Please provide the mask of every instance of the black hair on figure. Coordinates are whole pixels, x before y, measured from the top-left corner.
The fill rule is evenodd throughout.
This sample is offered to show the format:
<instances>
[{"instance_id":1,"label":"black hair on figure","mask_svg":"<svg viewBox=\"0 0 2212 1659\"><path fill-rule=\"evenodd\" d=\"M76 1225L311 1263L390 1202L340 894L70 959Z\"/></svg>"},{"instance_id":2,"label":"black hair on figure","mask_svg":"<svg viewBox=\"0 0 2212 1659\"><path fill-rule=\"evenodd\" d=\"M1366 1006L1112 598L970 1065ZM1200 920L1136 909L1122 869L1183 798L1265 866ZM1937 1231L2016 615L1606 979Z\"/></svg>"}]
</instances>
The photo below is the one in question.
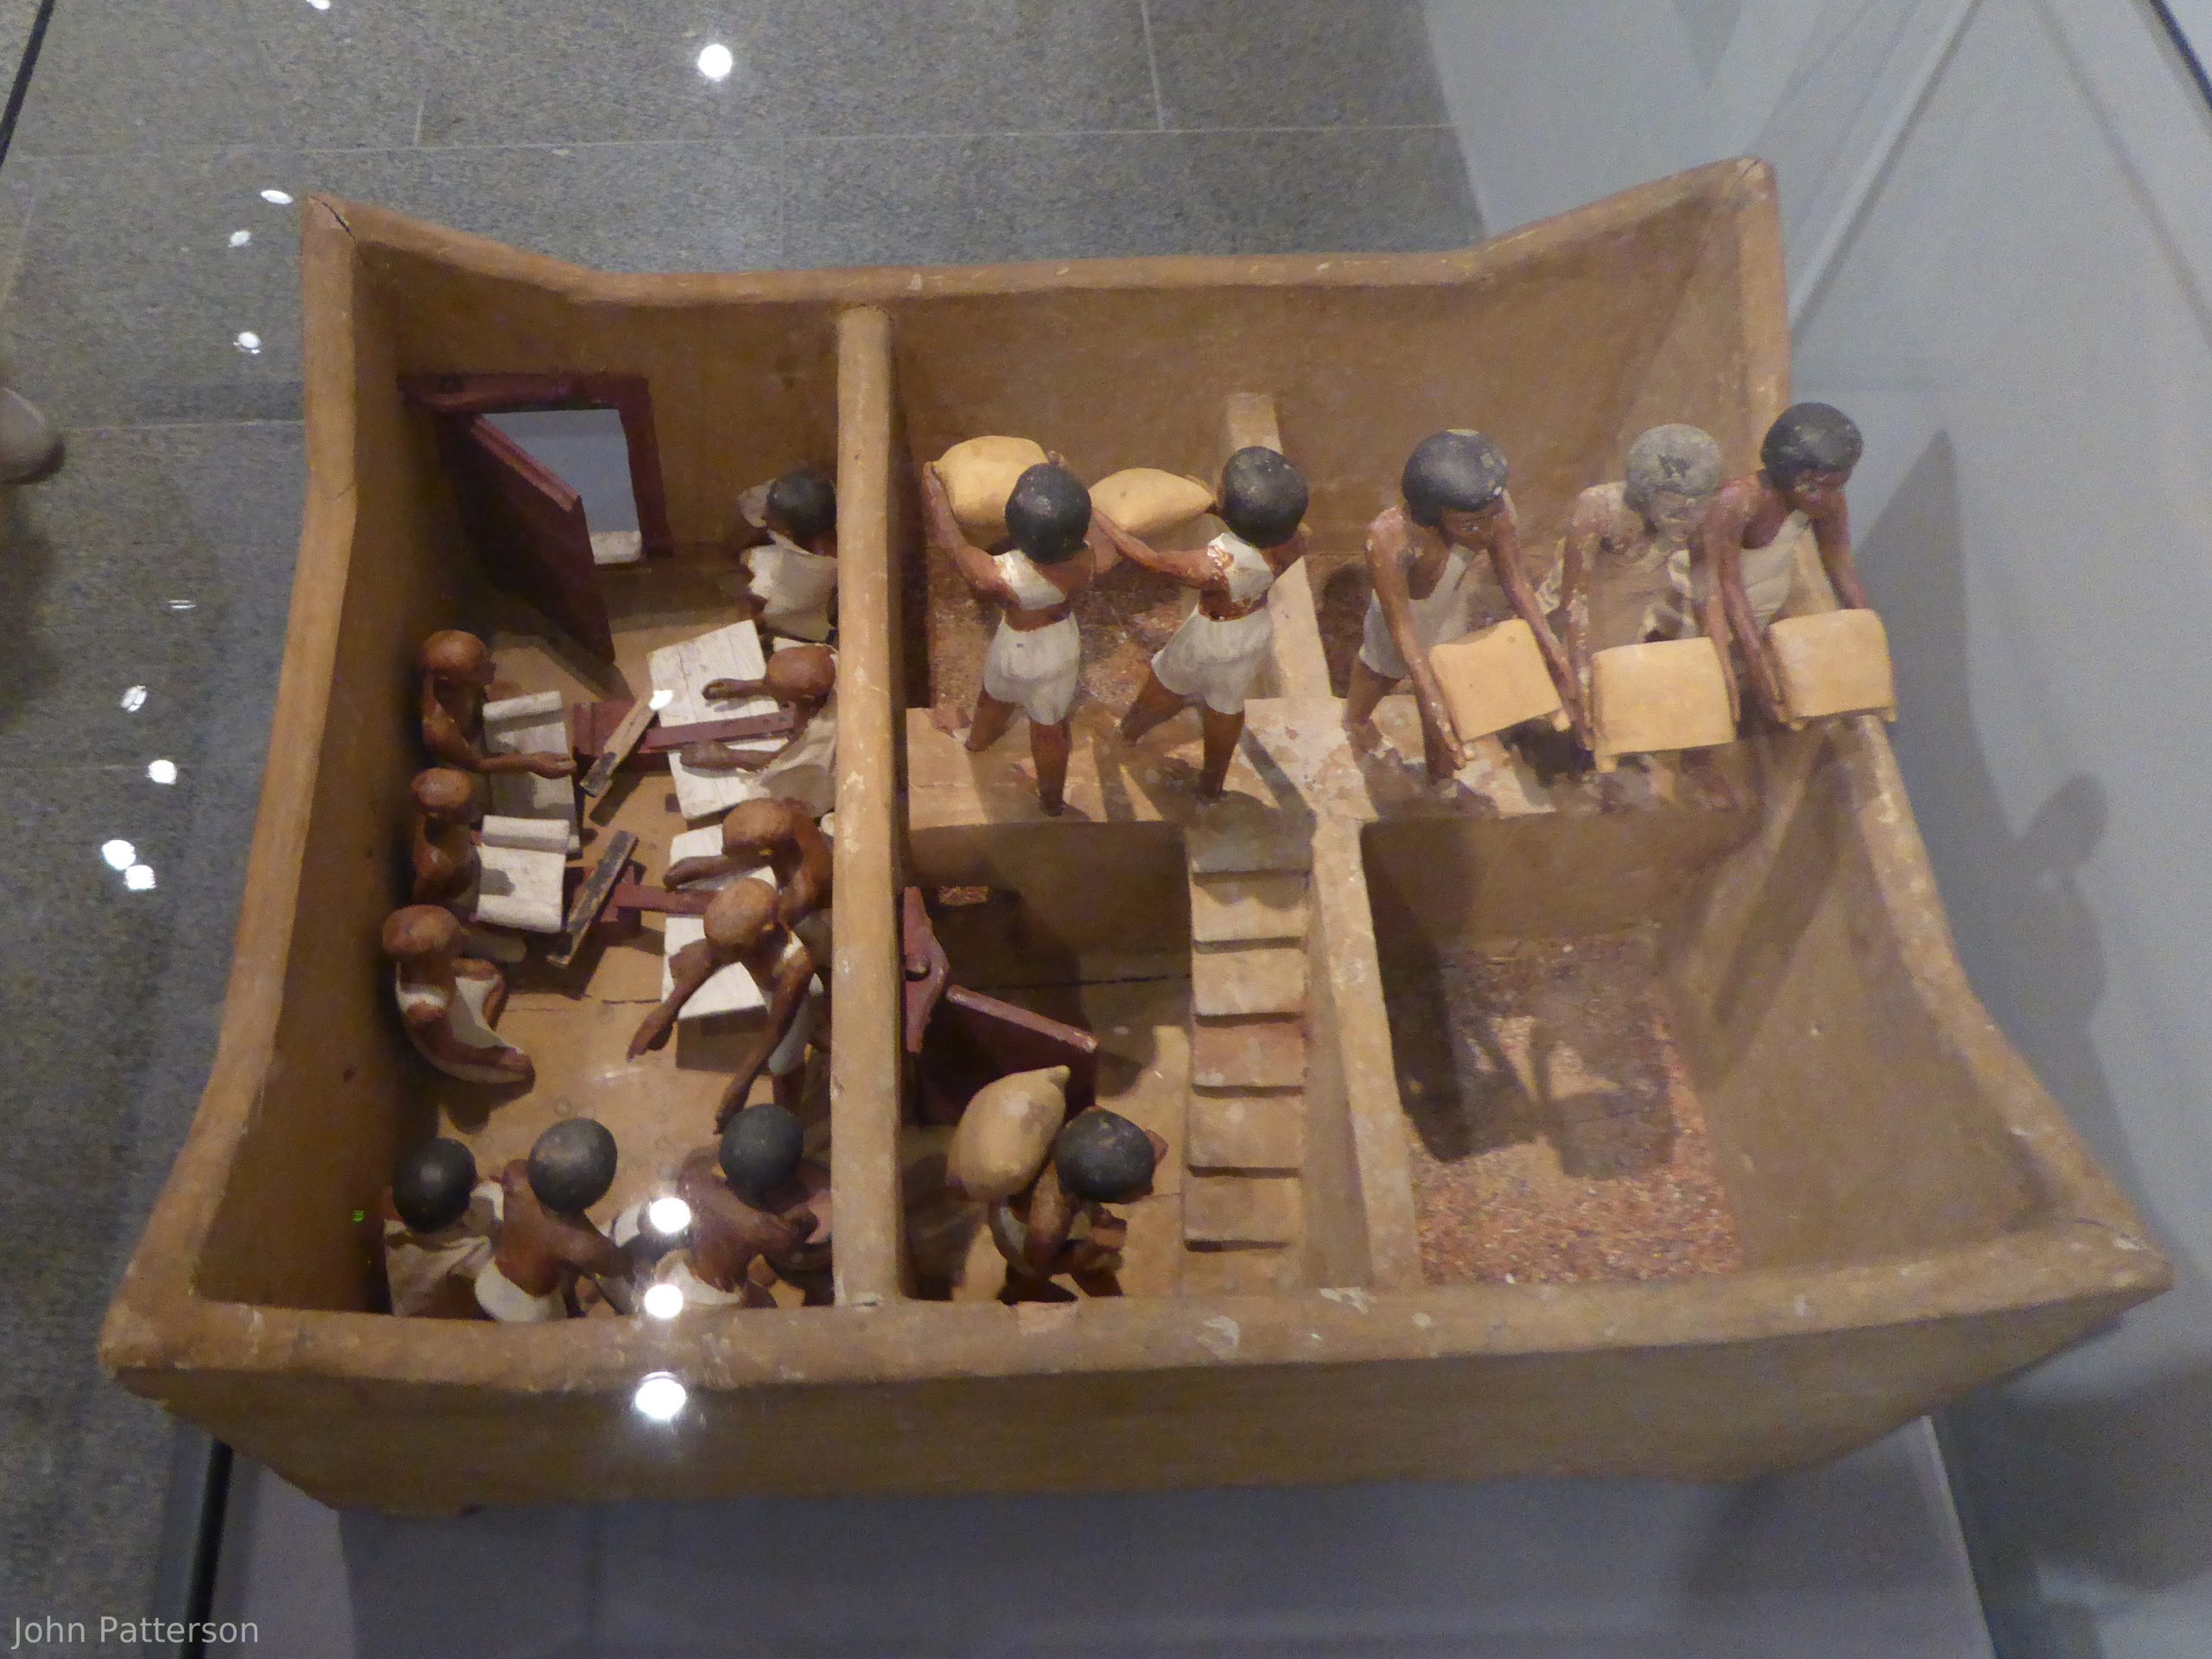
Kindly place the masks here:
<instances>
[{"instance_id":1,"label":"black hair on figure","mask_svg":"<svg viewBox=\"0 0 2212 1659\"><path fill-rule=\"evenodd\" d=\"M1006 522L1013 543L1036 564L1061 563L1084 549L1093 512L1089 490L1071 471L1050 463L1040 463L1027 469L1017 481L1007 504Z\"/></svg>"},{"instance_id":2,"label":"black hair on figure","mask_svg":"<svg viewBox=\"0 0 2212 1659\"><path fill-rule=\"evenodd\" d=\"M1761 463L1772 480L1782 484L1805 474L1817 472L1848 473L1858 464L1863 452L1863 435L1853 421L1830 405L1815 402L1796 404L1785 410L1770 426L1761 445Z\"/></svg>"},{"instance_id":3,"label":"black hair on figure","mask_svg":"<svg viewBox=\"0 0 2212 1659\"><path fill-rule=\"evenodd\" d=\"M1271 448L1255 445L1237 451L1224 466L1218 505L1219 517L1234 534L1255 548L1271 548L1290 540L1302 521L1309 504L1309 488L1300 474L1282 454Z\"/></svg>"},{"instance_id":4,"label":"black hair on figure","mask_svg":"<svg viewBox=\"0 0 2212 1659\"><path fill-rule=\"evenodd\" d=\"M1440 528L1446 511L1476 512L1488 506L1505 491L1508 475L1507 461L1496 445L1480 432L1451 429L1431 435L1414 448L1400 480L1402 493L1414 522L1427 529Z\"/></svg>"},{"instance_id":5,"label":"black hair on figure","mask_svg":"<svg viewBox=\"0 0 2212 1659\"><path fill-rule=\"evenodd\" d=\"M547 1209L566 1213L580 1212L605 1196L614 1179L619 1157L613 1135L598 1121L580 1116L558 1122L538 1136L528 1160L528 1176L532 1192Z\"/></svg>"}]
</instances>

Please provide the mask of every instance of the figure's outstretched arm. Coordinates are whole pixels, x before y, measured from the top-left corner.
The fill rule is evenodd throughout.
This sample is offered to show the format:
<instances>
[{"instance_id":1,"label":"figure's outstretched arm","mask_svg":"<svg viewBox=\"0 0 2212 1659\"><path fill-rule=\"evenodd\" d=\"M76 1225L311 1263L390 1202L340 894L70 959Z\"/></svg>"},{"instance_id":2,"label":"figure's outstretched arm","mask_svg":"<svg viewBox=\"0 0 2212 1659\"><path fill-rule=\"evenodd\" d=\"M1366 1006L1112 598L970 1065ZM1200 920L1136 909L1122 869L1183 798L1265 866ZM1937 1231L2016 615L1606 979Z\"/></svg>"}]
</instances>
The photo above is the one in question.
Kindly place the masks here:
<instances>
[{"instance_id":1,"label":"figure's outstretched arm","mask_svg":"<svg viewBox=\"0 0 2212 1659\"><path fill-rule=\"evenodd\" d=\"M708 682L702 694L708 701L730 701L774 696L766 679L751 679L721 678Z\"/></svg>"},{"instance_id":2,"label":"figure's outstretched arm","mask_svg":"<svg viewBox=\"0 0 2212 1659\"><path fill-rule=\"evenodd\" d=\"M671 866L663 876L664 886L672 889L695 882L736 874L740 868L738 861L725 855L719 854L686 858Z\"/></svg>"},{"instance_id":3,"label":"figure's outstretched arm","mask_svg":"<svg viewBox=\"0 0 2212 1659\"><path fill-rule=\"evenodd\" d=\"M1856 569L1849 531L1847 503L1839 495L1831 509L1811 520L1816 545L1840 604L1847 608L1873 609Z\"/></svg>"},{"instance_id":4,"label":"figure's outstretched arm","mask_svg":"<svg viewBox=\"0 0 2212 1659\"><path fill-rule=\"evenodd\" d=\"M933 464L922 467L925 540L932 550L950 555L964 580L978 595L1002 603L1013 603L1014 594L989 556L971 543L952 510L948 493Z\"/></svg>"},{"instance_id":5,"label":"figure's outstretched arm","mask_svg":"<svg viewBox=\"0 0 2212 1659\"><path fill-rule=\"evenodd\" d=\"M1090 532L1096 572L1103 575L1116 556L1198 591L1226 591L1229 578L1219 563L1207 550L1157 550L1122 527L1102 510L1094 507Z\"/></svg>"},{"instance_id":6,"label":"figure's outstretched arm","mask_svg":"<svg viewBox=\"0 0 2212 1659\"><path fill-rule=\"evenodd\" d=\"M1404 565L1411 541L1402 521L1387 513L1371 530L1363 552L1376 603L1380 606L1389 634L1408 668L1409 679L1426 721L1456 754L1458 741L1442 693L1414 626Z\"/></svg>"},{"instance_id":7,"label":"figure's outstretched arm","mask_svg":"<svg viewBox=\"0 0 2212 1659\"><path fill-rule=\"evenodd\" d=\"M1583 713L1580 683L1566 652L1552 627L1523 566L1516 528L1510 520L1495 532L1490 547L1492 563L1501 585L1517 613L1529 625L1568 716L1586 745L1591 738Z\"/></svg>"},{"instance_id":8,"label":"figure's outstretched arm","mask_svg":"<svg viewBox=\"0 0 2212 1659\"><path fill-rule=\"evenodd\" d=\"M1592 654L1589 638L1589 588L1593 580L1608 518L1603 499L1592 499L1593 493L1587 493L1579 500L1562 544L1561 596L1567 620L1567 652L1578 686L1587 684Z\"/></svg>"},{"instance_id":9,"label":"figure's outstretched arm","mask_svg":"<svg viewBox=\"0 0 2212 1659\"><path fill-rule=\"evenodd\" d=\"M742 1106L771 1055L786 1036L804 1002L815 967L811 956L803 945L789 952L779 965L770 997L766 1021L753 1049L725 1090L715 1123L718 1133Z\"/></svg>"},{"instance_id":10,"label":"figure's outstretched arm","mask_svg":"<svg viewBox=\"0 0 2212 1659\"><path fill-rule=\"evenodd\" d=\"M570 778L576 769L574 755L550 752L499 753L487 753L478 755L474 769L486 775L503 775L526 772L549 779Z\"/></svg>"},{"instance_id":11,"label":"figure's outstretched arm","mask_svg":"<svg viewBox=\"0 0 2212 1659\"><path fill-rule=\"evenodd\" d=\"M627 1058L634 1060L664 1040L684 1005L725 963L708 942L702 939L682 947L670 965L673 984L668 995L650 1011L635 1032L627 1051Z\"/></svg>"},{"instance_id":12,"label":"figure's outstretched arm","mask_svg":"<svg viewBox=\"0 0 2212 1659\"><path fill-rule=\"evenodd\" d=\"M1749 490L1739 483L1725 487L1714 499L1701 526L1700 550L1721 607L1762 703L1778 721L1783 717L1778 677L1744 582L1742 571L1742 537L1753 510ZM1728 633L1715 635L1715 642L1726 658Z\"/></svg>"}]
</instances>

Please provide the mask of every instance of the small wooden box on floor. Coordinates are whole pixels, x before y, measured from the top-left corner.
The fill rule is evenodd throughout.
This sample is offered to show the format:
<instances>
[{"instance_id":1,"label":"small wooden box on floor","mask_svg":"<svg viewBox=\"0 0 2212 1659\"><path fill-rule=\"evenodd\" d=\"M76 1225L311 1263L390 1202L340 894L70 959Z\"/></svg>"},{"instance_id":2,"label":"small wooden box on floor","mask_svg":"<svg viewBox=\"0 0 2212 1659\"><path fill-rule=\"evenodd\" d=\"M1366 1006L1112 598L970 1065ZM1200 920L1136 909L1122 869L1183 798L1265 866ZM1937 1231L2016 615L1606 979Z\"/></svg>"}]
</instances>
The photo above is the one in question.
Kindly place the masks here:
<instances>
[{"instance_id":1,"label":"small wooden box on floor","mask_svg":"<svg viewBox=\"0 0 2212 1659\"><path fill-rule=\"evenodd\" d=\"M1651 642L1611 648L1594 654L1591 665L1592 711L1596 739L1594 753L1599 770L1610 770L1619 754L1663 753L1733 742L1737 734L1722 663L1713 642L1700 636L1691 639Z\"/></svg>"},{"instance_id":2,"label":"small wooden box on floor","mask_svg":"<svg viewBox=\"0 0 2212 1659\"><path fill-rule=\"evenodd\" d=\"M423 1512L488 1503L807 1492L1044 1490L1574 1474L1729 1479L1828 1458L2067 1344L2166 1282L2158 1250L1964 983L1885 736L1873 721L1834 722L1719 752L1729 789L1618 802L1576 776L1508 802L1376 804L1345 753L1313 623L1247 729L1276 764L1236 772L1239 828L1141 753L1082 736L1065 819L929 721L931 679L981 629L974 604L922 605L918 468L976 434L1039 434L1090 480L1135 465L1214 477L1246 391L1273 398L1287 449L1313 482L1315 544L1350 558L1414 442L1478 412L1511 457L1524 535L1542 541L1645 426L1694 421L1741 472L1788 393L1787 328L1771 175L1736 161L1682 174L1465 251L652 276L594 274L359 204L304 204L307 504L286 653L218 1054L195 1122L112 1304L100 1351L113 1374L327 1503ZM835 1033L825 1124L836 1210L834 1306L520 1326L399 1319L376 1311L378 1263L352 1217L373 1206L400 1151L443 1125L503 1160L564 1109L609 1119L633 1185L702 1140L721 1075L621 1050L660 979L658 933L589 946L574 970L607 994L581 1009L559 982L515 996L500 1023L539 1065L525 1096L465 1102L413 1056L395 1016L376 941L404 880L393 845L421 749L408 721L417 644L437 627L481 627L519 691L577 702L642 695L651 653L730 621L724 564L741 481L834 459L841 520ZM1650 1282L1431 1282L1421 1264L1408 1108L1382 987L1419 994L1440 954L1616 934L1643 929L1685 1089L1696 1091L1743 1266ZM994 894L939 921L962 982L1082 1007L1122 1057L1099 1085L1185 1142L1131 1218L1131 1295L1054 1307L922 1300L903 1222L900 891ZM669 544L586 576L607 596L618 668L588 674L529 609L488 590L426 410L402 396L402 375L585 373L649 391ZM1192 1015L1192 951L1303 950L1301 1014ZM586 853L635 823L648 880L683 821L657 772L586 815ZM1223 1140L1206 1102L1234 1096L1285 1129L1261 1146ZM641 1376L679 1376L690 1403L665 1426L631 1409ZM1265 1192L1269 1250L1224 1230L1224 1198Z\"/></svg>"},{"instance_id":3,"label":"small wooden box on floor","mask_svg":"<svg viewBox=\"0 0 2212 1659\"><path fill-rule=\"evenodd\" d=\"M1498 733L1529 721L1549 718L1558 726L1566 724L1561 700L1529 624L1517 618L1432 648L1429 656L1458 739L1464 743Z\"/></svg>"},{"instance_id":4,"label":"small wooden box on floor","mask_svg":"<svg viewBox=\"0 0 2212 1659\"><path fill-rule=\"evenodd\" d=\"M1770 626L1769 636L1777 659L1783 702L1791 721L1798 722L1845 714L1878 713L1892 721L1897 714L1894 674L1884 626L1877 612L1866 609L1840 609L1777 620Z\"/></svg>"}]
</instances>

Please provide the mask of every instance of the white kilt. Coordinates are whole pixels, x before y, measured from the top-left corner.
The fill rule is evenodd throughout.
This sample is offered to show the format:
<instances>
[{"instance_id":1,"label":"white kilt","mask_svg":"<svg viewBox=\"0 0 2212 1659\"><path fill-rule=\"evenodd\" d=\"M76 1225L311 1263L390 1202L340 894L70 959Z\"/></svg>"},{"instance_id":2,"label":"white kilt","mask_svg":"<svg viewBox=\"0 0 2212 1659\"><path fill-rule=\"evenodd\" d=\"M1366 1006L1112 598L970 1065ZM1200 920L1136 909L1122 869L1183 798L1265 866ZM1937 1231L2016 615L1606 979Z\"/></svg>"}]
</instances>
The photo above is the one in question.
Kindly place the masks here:
<instances>
[{"instance_id":1,"label":"white kilt","mask_svg":"<svg viewBox=\"0 0 2212 1659\"><path fill-rule=\"evenodd\" d=\"M803 1066L810 1039L819 1027L828 998L820 977L810 977L804 997L788 1030L768 1056L765 1068L771 1077L786 1076Z\"/></svg>"},{"instance_id":2,"label":"white kilt","mask_svg":"<svg viewBox=\"0 0 2212 1659\"><path fill-rule=\"evenodd\" d=\"M1166 689L1182 697L1201 699L1208 709L1224 715L1241 713L1269 652L1272 632L1271 614L1264 604L1244 617L1219 620L1197 610L1186 618L1174 636L1152 659L1153 671Z\"/></svg>"},{"instance_id":3,"label":"white kilt","mask_svg":"<svg viewBox=\"0 0 2212 1659\"><path fill-rule=\"evenodd\" d=\"M516 1287L493 1262L486 1262L475 1277L474 1287L477 1301L486 1313L498 1322L544 1322L568 1318L565 1300L557 1290L543 1296L533 1296Z\"/></svg>"},{"instance_id":4,"label":"white kilt","mask_svg":"<svg viewBox=\"0 0 2212 1659\"><path fill-rule=\"evenodd\" d=\"M1018 630L1002 620L992 641L983 669L983 690L996 701L1018 706L1033 723L1054 726L1067 718L1074 700L1080 672L1081 643L1077 620L1071 615L1037 630Z\"/></svg>"}]
</instances>

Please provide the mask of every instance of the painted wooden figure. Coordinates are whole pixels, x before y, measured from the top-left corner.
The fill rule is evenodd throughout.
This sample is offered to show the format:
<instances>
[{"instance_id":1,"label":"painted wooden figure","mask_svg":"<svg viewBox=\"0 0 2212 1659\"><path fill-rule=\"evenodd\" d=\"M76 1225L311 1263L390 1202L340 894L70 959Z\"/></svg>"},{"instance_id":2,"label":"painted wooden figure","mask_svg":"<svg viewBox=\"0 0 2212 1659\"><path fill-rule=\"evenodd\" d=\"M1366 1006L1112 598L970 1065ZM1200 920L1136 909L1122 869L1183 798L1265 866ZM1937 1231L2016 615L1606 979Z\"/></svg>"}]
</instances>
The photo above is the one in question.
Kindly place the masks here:
<instances>
[{"instance_id":1,"label":"painted wooden figure","mask_svg":"<svg viewBox=\"0 0 2212 1659\"><path fill-rule=\"evenodd\" d=\"M1845 608L1872 609L1853 558L1845 490L1863 451L1863 435L1850 417L1824 403L1801 403L1786 409L1770 427L1760 448L1761 470L1722 486L1707 507L1699 536L1698 592L1707 634L1719 644L1732 638L1762 705L1777 722L1788 720L1768 628L1790 597L1796 545L1808 526L1837 599ZM1728 651L1722 651L1732 700L1740 710L1740 695Z\"/></svg>"},{"instance_id":2,"label":"painted wooden figure","mask_svg":"<svg viewBox=\"0 0 2212 1659\"><path fill-rule=\"evenodd\" d=\"M1273 631L1268 596L1276 579L1306 552L1309 539L1302 525L1309 498L1306 483L1287 460L1272 448L1249 446L1231 456L1224 468L1216 507L1227 529L1200 550L1154 550L1101 514L1100 524L1121 556L1198 591L1198 606L1152 660L1147 679L1120 724L1121 736L1132 741L1196 701L1199 702L1204 747L1198 795L1208 799L1219 798L1244 724L1245 703L1269 655Z\"/></svg>"},{"instance_id":3,"label":"painted wooden figure","mask_svg":"<svg viewBox=\"0 0 2212 1659\"><path fill-rule=\"evenodd\" d=\"M724 816L720 855L684 859L671 866L664 879L670 889L730 876L768 864L777 881L779 920L797 933L813 957L818 971L827 969L831 959L832 937L830 911L835 864L833 847L802 803L789 798L742 802Z\"/></svg>"},{"instance_id":4,"label":"painted wooden figure","mask_svg":"<svg viewBox=\"0 0 2212 1659\"><path fill-rule=\"evenodd\" d=\"M768 656L762 677L757 680L717 679L707 683L703 695L716 702L769 696L792 713L798 726L792 735L777 750L764 755L718 742L690 743L680 753L685 766L704 771L748 771L770 795L799 800L817 818L835 810L837 781L836 765L836 655L829 647L811 645L778 650Z\"/></svg>"},{"instance_id":5,"label":"painted wooden figure","mask_svg":"<svg viewBox=\"0 0 2212 1659\"><path fill-rule=\"evenodd\" d=\"M580 1117L558 1121L537 1138L528 1158L510 1162L500 1174L501 1209L496 1249L475 1281L476 1299L486 1314L500 1322L539 1322L567 1318L578 1311L575 1295L578 1279L588 1274L616 1312L631 1312L631 1256L605 1236L585 1212L610 1190L617 1169L617 1149L612 1135L596 1120Z\"/></svg>"},{"instance_id":6,"label":"painted wooden figure","mask_svg":"<svg viewBox=\"0 0 2212 1659\"><path fill-rule=\"evenodd\" d=\"M757 524L748 523L740 542L747 547L747 589L740 601L745 613L766 632L819 643L831 638L837 582L836 502L833 480L819 469L807 466L784 474L767 486L760 499Z\"/></svg>"},{"instance_id":7,"label":"painted wooden figure","mask_svg":"<svg viewBox=\"0 0 2212 1659\"><path fill-rule=\"evenodd\" d=\"M480 1181L474 1157L462 1143L442 1136L428 1141L404 1156L377 1206L391 1312L410 1317L474 1318L481 1316L474 1294L474 1278L493 1255L501 1208L501 1189L497 1182Z\"/></svg>"},{"instance_id":8,"label":"painted wooden figure","mask_svg":"<svg viewBox=\"0 0 2212 1659\"><path fill-rule=\"evenodd\" d=\"M1074 1294L1052 1281L1065 1274L1087 1295L1120 1295L1118 1275L1128 1223L1106 1207L1148 1196L1159 1161L1168 1151L1164 1139L1107 1109L1094 1107L1078 1114L1058 1131L1049 1159L1027 1192L989 1205L986 1217L994 1243L1007 1265L1002 1302L1074 1300Z\"/></svg>"},{"instance_id":9,"label":"painted wooden figure","mask_svg":"<svg viewBox=\"0 0 2212 1659\"><path fill-rule=\"evenodd\" d=\"M576 766L572 753L491 753L480 743L484 697L495 676L489 648L478 637L460 630L445 630L430 635L421 647L418 659L422 675L420 709L424 745L442 765L471 773L492 775L526 772L550 779L572 776Z\"/></svg>"},{"instance_id":10,"label":"painted wooden figure","mask_svg":"<svg viewBox=\"0 0 2212 1659\"><path fill-rule=\"evenodd\" d=\"M695 1149L679 1169L676 1192L691 1211L687 1243L661 1258L655 1279L678 1287L687 1306L772 1306L771 1288L779 1279L799 1287L810 1305L830 1300L824 1274L830 1262L831 1232L828 1171L803 1157L803 1130L798 1120L779 1104L764 1103L747 1108L733 1116L716 1144Z\"/></svg>"},{"instance_id":11,"label":"painted wooden figure","mask_svg":"<svg viewBox=\"0 0 2212 1659\"><path fill-rule=\"evenodd\" d=\"M1567 608L1567 646L1577 683L1588 694L1592 658L1599 652L1621 646L1691 637L1699 631L1699 613L1693 597L1693 544L1709 500L1722 481L1719 447L1709 435L1694 426L1676 423L1657 426L1641 434L1629 447L1623 480L1592 486L1578 498L1563 545L1562 582Z\"/></svg>"},{"instance_id":12,"label":"painted wooden figure","mask_svg":"<svg viewBox=\"0 0 2212 1659\"><path fill-rule=\"evenodd\" d=\"M806 1052L820 1026L823 998L814 987L815 961L798 935L779 919L778 888L766 882L748 878L715 892L703 917L704 938L679 950L671 965L672 989L644 1019L629 1045L628 1058L635 1059L665 1039L683 1007L714 975L732 965L742 965L766 991L768 1006L765 1028L726 1090L715 1120L718 1131L743 1107L753 1084L765 1069L771 1077L778 1103L792 1110L801 1101Z\"/></svg>"},{"instance_id":13,"label":"painted wooden figure","mask_svg":"<svg viewBox=\"0 0 2212 1659\"><path fill-rule=\"evenodd\" d=\"M474 826L482 815L474 782L468 773L449 767L434 767L419 772L410 786L410 842L413 903L440 905L460 913L475 890L481 872Z\"/></svg>"},{"instance_id":14,"label":"painted wooden figure","mask_svg":"<svg viewBox=\"0 0 2212 1659\"><path fill-rule=\"evenodd\" d=\"M436 905L412 905L393 912L384 925L381 947L394 964L394 991L405 1030L417 1052L438 1070L466 1081L494 1084L527 1084L534 1082L534 1069L527 1054L501 1040L493 1031L506 1000L506 985L499 969L486 961L461 955L466 931L451 912Z\"/></svg>"},{"instance_id":15,"label":"painted wooden figure","mask_svg":"<svg viewBox=\"0 0 2212 1659\"><path fill-rule=\"evenodd\" d=\"M1004 734L1017 712L1027 718L1040 805L1048 815L1062 811L1071 741L1069 721L1080 677L1081 641L1072 600L1113 558L1111 549L1092 536L1092 501L1081 480L1054 460L1023 472L1006 504L1009 546L993 555L970 544L935 467L924 468L925 531L931 550L950 556L976 594L1001 607L1001 622L989 648L966 743L971 753L987 749Z\"/></svg>"},{"instance_id":16,"label":"painted wooden figure","mask_svg":"<svg viewBox=\"0 0 2212 1659\"><path fill-rule=\"evenodd\" d=\"M1455 429L1433 433L1415 448L1401 476L1402 504L1378 515L1370 528L1364 555L1374 588L1344 706L1346 729L1355 748L1366 753L1381 740L1372 717L1382 696L1409 679L1421 709L1427 768L1433 781L1447 779L1463 761L1438 679L1427 658L1429 648L1516 616L1529 623L1570 718L1583 728L1582 700L1564 649L1546 615L1556 601L1557 567L1533 583L1520 547L1505 460L1493 442L1478 432Z\"/></svg>"}]
</instances>

